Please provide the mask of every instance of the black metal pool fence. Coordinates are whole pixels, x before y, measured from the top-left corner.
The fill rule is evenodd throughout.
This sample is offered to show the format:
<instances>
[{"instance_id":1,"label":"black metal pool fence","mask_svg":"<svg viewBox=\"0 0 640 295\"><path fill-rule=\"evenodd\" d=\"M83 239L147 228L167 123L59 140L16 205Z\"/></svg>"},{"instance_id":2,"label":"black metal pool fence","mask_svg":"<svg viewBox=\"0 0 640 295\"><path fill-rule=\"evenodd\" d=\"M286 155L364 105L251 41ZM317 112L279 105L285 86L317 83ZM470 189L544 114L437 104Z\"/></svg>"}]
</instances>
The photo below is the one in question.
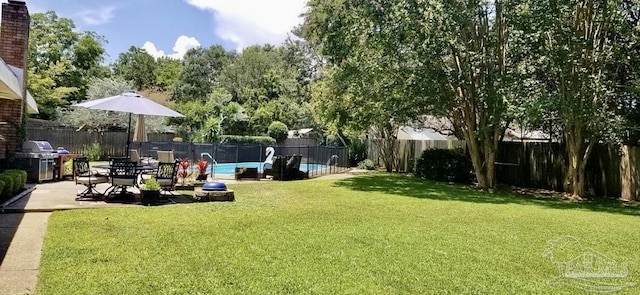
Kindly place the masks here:
<instances>
[{"instance_id":1,"label":"black metal pool fence","mask_svg":"<svg viewBox=\"0 0 640 295\"><path fill-rule=\"evenodd\" d=\"M218 164L253 162L264 162L267 157L267 148L272 147L274 151L273 156L289 156L298 155L302 156L300 170L308 173L310 178L317 177L322 175L340 173L348 170L349 164L348 149L344 147L318 146L293 146L241 145L219 144L172 142L135 142L131 144L131 149L137 149L139 153L142 157L148 157L157 158L157 151L168 151L172 150L176 159L188 160L193 166L199 160L205 160L211 163L213 159Z\"/></svg>"}]
</instances>

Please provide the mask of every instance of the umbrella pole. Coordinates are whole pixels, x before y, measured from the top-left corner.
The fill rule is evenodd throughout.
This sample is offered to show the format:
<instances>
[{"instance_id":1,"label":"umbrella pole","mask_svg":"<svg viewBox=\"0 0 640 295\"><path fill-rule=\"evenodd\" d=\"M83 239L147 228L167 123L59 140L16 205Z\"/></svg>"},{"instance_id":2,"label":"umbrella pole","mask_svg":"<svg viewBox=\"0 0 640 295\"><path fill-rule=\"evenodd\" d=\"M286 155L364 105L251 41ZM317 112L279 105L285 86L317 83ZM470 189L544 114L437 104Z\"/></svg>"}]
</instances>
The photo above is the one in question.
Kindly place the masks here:
<instances>
[{"instance_id":1,"label":"umbrella pole","mask_svg":"<svg viewBox=\"0 0 640 295\"><path fill-rule=\"evenodd\" d=\"M126 149L124 155L127 156L128 156L128 153L130 146L131 128L132 114L133 113L129 113L129 120L128 125L127 138Z\"/></svg>"}]
</instances>

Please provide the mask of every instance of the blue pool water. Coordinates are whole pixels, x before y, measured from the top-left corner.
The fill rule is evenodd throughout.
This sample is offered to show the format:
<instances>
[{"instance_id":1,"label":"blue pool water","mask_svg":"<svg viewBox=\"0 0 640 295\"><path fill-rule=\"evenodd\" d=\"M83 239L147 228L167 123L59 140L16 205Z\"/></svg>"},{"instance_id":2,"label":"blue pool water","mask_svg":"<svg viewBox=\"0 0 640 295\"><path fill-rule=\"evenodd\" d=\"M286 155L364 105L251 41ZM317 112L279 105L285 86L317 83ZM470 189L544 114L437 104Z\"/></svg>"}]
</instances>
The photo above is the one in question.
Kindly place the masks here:
<instances>
[{"instance_id":1,"label":"blue pool water","mask_svg":"<svg viewBox=\"0 0 640 295\"><path fill-rule=\"evenodd\" d=\"M207 173L210 173L211 169L215 169L215 174L235 174L235 168L237 167L258 168L258 172L262 172L264 164L263 162L240 162L238 163L224 163L218 164L213 167L209 166L207 169ZM323 164L311 164L301 163L299 169L302 171L315 171L322 170L328 168L328 166ZM196 167L192 164L189 168L190 172L196 171Z\"/></svg>"}]
</instances>

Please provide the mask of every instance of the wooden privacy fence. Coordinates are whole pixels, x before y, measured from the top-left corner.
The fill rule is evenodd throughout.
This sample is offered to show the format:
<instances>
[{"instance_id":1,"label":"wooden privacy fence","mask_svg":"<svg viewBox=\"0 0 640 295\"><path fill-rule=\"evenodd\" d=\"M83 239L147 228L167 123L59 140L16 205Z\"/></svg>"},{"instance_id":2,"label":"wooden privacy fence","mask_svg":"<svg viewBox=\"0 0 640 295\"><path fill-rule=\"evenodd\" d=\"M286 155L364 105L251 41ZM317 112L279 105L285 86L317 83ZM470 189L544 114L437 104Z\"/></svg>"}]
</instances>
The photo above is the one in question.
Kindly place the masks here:
<instances>
[{"instance_id":1,"label":"wooden privacy fence","mask_svg":"<svg viewBox=\"0 0 640 295\"><path fill-rule=\"evenodd\" d=\"M431 149L465 149L465 141L459 140L397 140L397 145L396 161L398 166L396 170L402 172L413 172L418 158L420 158L424 150ZM367 139L367 156L379 165L383 164L380 154L378 145L381 143L382 139Z\"/></svg>"},{"instance_id":2,"label":"wooden privacy fence","mask_svg":"<svg viewBox=\"0 0 640 295\"><path fill-rule=\"evenodd\" d=\"M521 187L538 188L560 191L565 191L565 180L568 163L564 145L560 143L538 142L500 142L496 162L496 178L499 183ZM586 172L586 190L589 195L598 197L621 198L631 200L637 199L640 194L640 147L620 147L612 145L596 145L587 163ZM404 172L414 172L416 161L425 149L454 149L459 148L466 149L465 142L459 140L433 141L397 140L397 171ZM377 146L379 139L369 140L367 144L368 157L380 165L382 161Z\"/></svg>"},{"instance_id":3,"label":"wooden privacy fence","mask_svg":"<svg viewBox=\"0 0 640 295\"><path fill-rule=\"evenodd\" d=\"M565 191L566 168L568 163L564 145L559 143L537 142L501 142L499 148L497 158L496 176L499 183L523 187L541 188L559 191ZM621 197L621 176L620 171L621 157L619 151L619 147L611 145L596 145L587 163L586 172L586 192L592 196L602 196L617 198Z\"/></svg>"}]
</instances>

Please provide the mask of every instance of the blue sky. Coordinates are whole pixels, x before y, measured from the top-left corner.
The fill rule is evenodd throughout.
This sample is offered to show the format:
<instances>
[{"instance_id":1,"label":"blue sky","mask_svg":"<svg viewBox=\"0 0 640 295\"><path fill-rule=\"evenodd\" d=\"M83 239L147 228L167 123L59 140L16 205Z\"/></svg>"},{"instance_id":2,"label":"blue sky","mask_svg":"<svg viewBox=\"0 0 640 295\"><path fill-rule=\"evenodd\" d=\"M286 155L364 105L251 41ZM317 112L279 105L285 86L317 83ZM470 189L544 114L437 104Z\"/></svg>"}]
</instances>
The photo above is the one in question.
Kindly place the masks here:
<instances>
[{"instance_id":1,"label":"blue sky","mask_svg":"<svg viewBox=\"0 0 640 295\"><path fill-rule=\"evenodd\" d=\"M171 56L178 59L190 48L198 46L207 47L218 43L229 50L238 50L254 44L279 44L284 40L291 29L303 21L299 16L305 9L306 0L117 0L106 1L100 0L25 0L31 14L51 10L55 11L59 17L65 17L73 20L79 31L93 31L105 37L108 42L105 47L109 55L105 62L111 62L117 59L118 54L125 51L131 46L142 47L155 56Z\"/></svg>"}]
</instances>

